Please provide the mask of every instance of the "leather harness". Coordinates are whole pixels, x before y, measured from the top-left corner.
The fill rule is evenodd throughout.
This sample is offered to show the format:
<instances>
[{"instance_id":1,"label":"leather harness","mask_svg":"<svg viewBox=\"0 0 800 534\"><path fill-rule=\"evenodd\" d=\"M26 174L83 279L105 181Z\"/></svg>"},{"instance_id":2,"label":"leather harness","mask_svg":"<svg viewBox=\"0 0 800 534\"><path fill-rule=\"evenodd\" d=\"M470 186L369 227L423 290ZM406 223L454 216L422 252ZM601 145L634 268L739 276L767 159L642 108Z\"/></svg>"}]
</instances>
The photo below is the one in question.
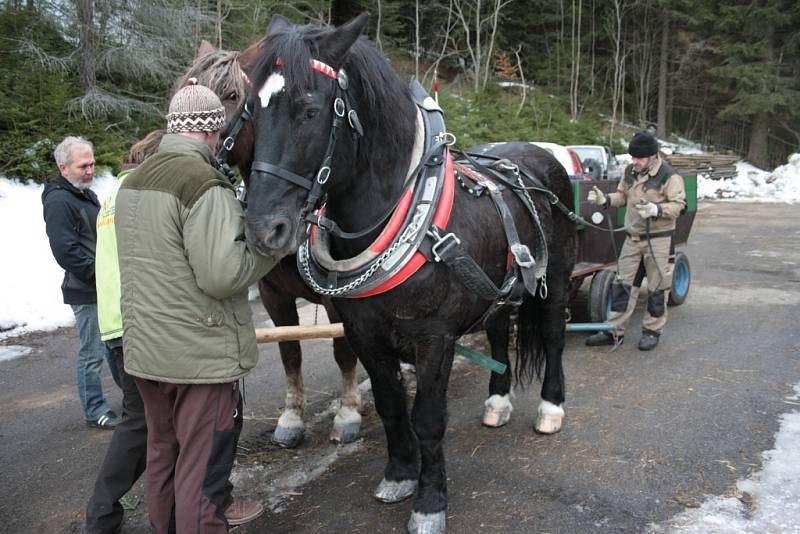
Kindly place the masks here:
<instances>
[{"instance_id":1,"label":"leather harness","mask_svg":"<svg viewBox=\"0 0 800 534\"><path fill-rule=\"evenodd\" d=\"M446 132L442 110L415 79L411 84L411 90L424 131L421 160L408 175L400 198L379 221L362 231L351 233L345 232L324 215L325 185L331 174L330 165L339 133L346 115L355 138L364 134L358 118L347 97L348 79L342 68L338 71L316 60L312 60L312 69L333 79L335 83L334 112L329 141L322 163L314 181L265 162L254 161L253 174L265 174L288 181L309 191L301 218L310 225L309 236L298 249L297 262L300 275L309 286L319 294L335 297L362 298L385 292L403 283L428 261L441 262L449 266L462 283L479 297L493 302L480 321L506 305L519 306L525 291L546 299L547 244L543 228L528 190L544 191L559 205L558 199L537 180L503 159L460 152L466 159L454 164L450 152L455 139ZM504 280L498 288L467 252L458 236L446 230L453 204L456 172L461 185L477 197L487 192L498 212L509 244L508 269ZM537 233L533 252L521 242L511 212L502 195L508 184L531 215ZM327 248L329 234L346 240L362 237L376 230L388 218L387 223L377 239L359 256L345 260L333 260ZM220 150L229 150L243 122L250 118L246 108ZM534 182L534 187L525 187L522 176ZM510 184L515 178L519 186Z\"/></svg>"}]
</instances>

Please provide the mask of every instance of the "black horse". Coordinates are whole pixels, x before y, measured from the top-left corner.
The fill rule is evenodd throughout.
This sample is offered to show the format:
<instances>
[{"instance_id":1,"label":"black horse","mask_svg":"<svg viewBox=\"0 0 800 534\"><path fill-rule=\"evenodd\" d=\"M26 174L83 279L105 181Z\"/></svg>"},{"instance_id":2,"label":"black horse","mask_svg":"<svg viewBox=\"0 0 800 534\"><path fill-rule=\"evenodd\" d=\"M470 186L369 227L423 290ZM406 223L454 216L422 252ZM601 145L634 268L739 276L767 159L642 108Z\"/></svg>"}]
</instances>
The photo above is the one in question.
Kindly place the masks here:
<instances>
[{"instance_id":1,"label":"black horse","mask_svg":"<svg viewBox=\"0 0 800 534\"><path fill-rule=\"evenodd\" d=\"M331 297L344 323L346 335L370 376L376 409L384 424L389 460L374 496L385 502L397 502L417 493L408 529L413 532L444 532L447 497L443 444L446 422L446 394L456 338L479 325L485 326L495 359L507 362L512 310L516 308L517 356L515 377L528 379L545 371L536 430L547 434L560 430L563 415L564 381L562 365L569 280L575 257L576 226L547 200L550 191L571 205L571 187L565 171L550 154L528 143L504 143L485 146L475 167L495 177L488 181L469 168L458 167L463 187L453 184L453 165L447 147L453 140L437 117L442 116L432 99L420 95L420 85L407 86L368 40L360 35L368 17L364 14L338 28L293 25L279 15L272 19L253 77L253 89L248 101L254 114L254 159L249 188L246 234L250 244L272 255L298 254L300 273L315 290ZM512 410L508 398L512 373L492 374L485 424L505 424ZM417 390L410 418L400 371L401 361L416 364ZM518 305L501 307L503 299ZM305 240L310 226L313 242Z\"/></svg>"},{"instance_id":2,"label":"black horse","mask_svg":"<svg viewBox=\"0 0 800 534\"><path fill-rule=\"evenodd\" d=\"M199 47L194 61L176 84L176 89L184 86L189 78L196 78L200 84L208 87L220 97L229 120L223 131L223 140L235 123L250 85L246 72L262 43L257 43L242 52L217 50L205 40ZM296 299L301 298L324 306L331 322L340 322L339 317L330 301L311 291L299 276L293 257L286 257L266 276L259 281L258 288L262 302L276 326L299 325ZM299 341L279 342L279 349L286 377L286 394L284 407L273 434L273 441L284 447L293 448L303 440L305 428L303 418L306 401L302 370L302 353ZM356 368L357 359L344 337L333 340L334 356L342 375L340 402L335 415L330 436L331 440L342 443L354 441L359 437L361 421L361 400L358 388ZM245 123L236 136L235 142L227 155L228 163L239 166L246 182L249 175L253 146L253 132L250 124Z\"/></svg>"}]
</instances>

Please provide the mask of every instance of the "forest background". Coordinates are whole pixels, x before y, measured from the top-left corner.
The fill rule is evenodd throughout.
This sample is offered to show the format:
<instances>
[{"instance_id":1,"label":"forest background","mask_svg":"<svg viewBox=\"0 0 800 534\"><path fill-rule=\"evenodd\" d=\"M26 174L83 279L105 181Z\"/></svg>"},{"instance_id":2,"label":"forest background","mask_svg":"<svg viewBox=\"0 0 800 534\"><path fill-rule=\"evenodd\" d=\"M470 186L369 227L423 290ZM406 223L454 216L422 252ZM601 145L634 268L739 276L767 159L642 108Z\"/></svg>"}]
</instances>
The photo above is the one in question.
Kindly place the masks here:
<instances>
[{"instance_id":1,"label":"forest background","mask_svg":"<svg viewBox=\"0 0 800 534\"><path fill-rule=\"evenodd\" d=\"M175 80L192 60L202 38L226 50L240 50L263 37L270 18L277 12L297 22L341 24L363 11L371 13L366 33L406 79L416 76L430 89L435 75L440 81L440 97L450 129L462 145L505 140L549 141L565 144L599 143L621 150L620 141L634 130L654 124L662 140L676 134L700 143L708 150L736 153L762 168L773 168L800 147L800 2L793 0L312 0L293 2L269 0L4 0L0 10L0 175L42 182L55 171L51 150L64 135L83 135L95 144L98 163L114 172L131 143L164 124L164 115Z\"/></svg>"}]
</instances>

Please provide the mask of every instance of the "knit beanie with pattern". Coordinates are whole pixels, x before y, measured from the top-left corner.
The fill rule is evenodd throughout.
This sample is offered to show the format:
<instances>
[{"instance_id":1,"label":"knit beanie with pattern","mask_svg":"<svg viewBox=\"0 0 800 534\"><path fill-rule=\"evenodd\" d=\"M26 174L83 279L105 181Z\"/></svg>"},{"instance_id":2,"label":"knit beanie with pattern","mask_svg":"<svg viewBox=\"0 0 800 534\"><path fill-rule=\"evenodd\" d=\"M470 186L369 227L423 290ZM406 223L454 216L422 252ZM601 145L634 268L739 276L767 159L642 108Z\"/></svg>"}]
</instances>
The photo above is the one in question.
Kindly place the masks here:
<instances>
[{"instance_id":1,"label":"knit beanie with pattern","mask_svg":"<svg viewBox=\"0 0 800 534\"><path fill-rule=\"evenodd\" d=\"M167 133L194 132L215 132L221 129L225 122L225 110L218 96L210 89L197 83L197 78L190 78L188 84L175 93L170 103L167 118Z\"/></svg>"}]
</instances>

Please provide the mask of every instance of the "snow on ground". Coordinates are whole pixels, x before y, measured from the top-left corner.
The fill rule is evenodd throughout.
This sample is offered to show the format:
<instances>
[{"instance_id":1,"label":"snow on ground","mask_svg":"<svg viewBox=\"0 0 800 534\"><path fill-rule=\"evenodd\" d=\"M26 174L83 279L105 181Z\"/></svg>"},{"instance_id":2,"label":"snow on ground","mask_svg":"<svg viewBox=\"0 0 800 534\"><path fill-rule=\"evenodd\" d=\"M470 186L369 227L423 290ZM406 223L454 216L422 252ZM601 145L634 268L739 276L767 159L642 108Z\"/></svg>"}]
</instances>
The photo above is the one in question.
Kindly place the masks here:
<instances>
[{"instance_id":1,"label":"snow on ground","mask_svg":"<svg viewBox=\"0 0 800 534\"><path fill-rule=\"evenodd\" d=\"M800 153L794 153L788 159L788 163L777 168L770 173L757 168L746 162L737 163L737 176L728 180L714 180L703 177L698 177L698 199L714 199L727 200L735 202L748 202L757 201L761 202L794 203L800 202Z\"/></svg>"},{"instance_id":2,"label":"snow on ground","mask_svg":"<svg viewBox=\"0 0 800 534\"><path fill-rule=\"evenodd\" d=\"M800 533L800 412L796 410L782 416L779 430L776 436L774 449L762 453L763 465L761 470L750 477L737 483L737 495L731 496L711 497L698 508L690 510L676 516L665 526L653 526L655 532L666 532L697 534L719 533L724 534L745 533L749 534L772 533ZM800 383L794 387L796 394L784 400L790 405L800 406Z\"/></svg>"},{"instance_id":3,"label":"snow on ground","mask_svg":"<svg viewBox=\"0 0 800 534\"><path fill-rule=\"evenodd\" d=\"M43 186L35 184L24 184L17 181L0 178L0 250L4 251L5 261L0 262L0 339L38 330L48 330L75 323L71 308L63 303L60 285L63 279L63 270L55 261L50 250L43 220L41 198ZM110 190L114 180L113 175L105 174L95 179L92 188L102 200Z\"/></svg>"}]
</instances>

